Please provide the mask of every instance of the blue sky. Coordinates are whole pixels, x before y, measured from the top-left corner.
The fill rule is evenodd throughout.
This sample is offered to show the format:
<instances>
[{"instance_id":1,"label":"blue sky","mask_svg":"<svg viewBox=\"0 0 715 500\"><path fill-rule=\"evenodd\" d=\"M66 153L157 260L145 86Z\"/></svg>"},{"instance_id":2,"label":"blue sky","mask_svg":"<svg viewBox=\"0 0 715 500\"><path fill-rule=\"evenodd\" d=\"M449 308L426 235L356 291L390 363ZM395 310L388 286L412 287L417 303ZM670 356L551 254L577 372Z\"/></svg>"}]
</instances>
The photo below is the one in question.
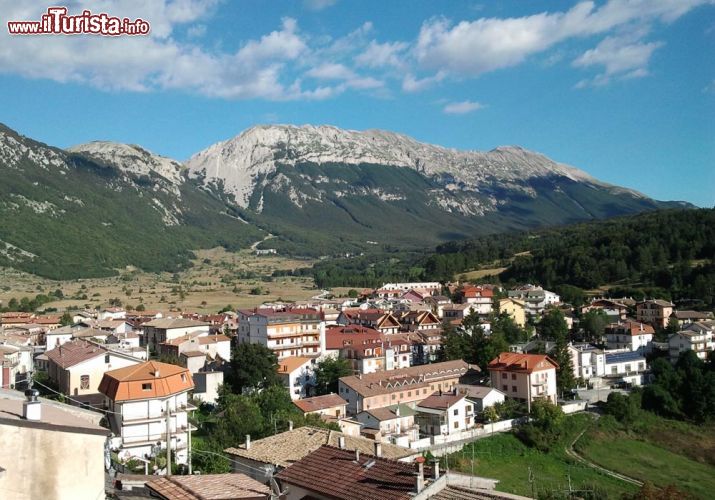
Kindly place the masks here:
<instances>
[{"instance_id":1,"label":"blue sky","mask_svg":"<svg viewBox=\"0 0 715 500\"><path fill-rule=\"evenodd\" d=\"M250 0L73 1L65 3L73 14L85 9L151 22L151 36L106 38L91 35L12 37L4 29L7 20L37 20L49 3L0 0L0 121L26 135L62 147L99 139L139 144L159 154L183 160L207 146L259 123L328 124L355 129L382 128L407 134L423 141L456 148L487 150L500 145L517 144L586 170L602 180L634 188L658 199L683 199L705 207L715 205L715 7L710 0L609 0L592 2L411 0Z\"/></svg>"}]
</instances>

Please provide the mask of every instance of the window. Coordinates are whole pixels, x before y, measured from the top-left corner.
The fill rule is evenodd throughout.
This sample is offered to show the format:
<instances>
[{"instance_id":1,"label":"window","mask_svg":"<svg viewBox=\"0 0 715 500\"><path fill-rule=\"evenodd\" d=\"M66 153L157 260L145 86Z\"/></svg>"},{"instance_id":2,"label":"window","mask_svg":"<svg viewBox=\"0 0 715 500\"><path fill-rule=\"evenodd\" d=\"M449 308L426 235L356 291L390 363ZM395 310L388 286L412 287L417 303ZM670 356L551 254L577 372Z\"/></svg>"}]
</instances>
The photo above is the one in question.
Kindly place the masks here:
<instances>
[{"instance_id":1,"label":"window","mask_svg":"<svg viewBox=\"0 0 715 500\"><path fill-rule=\"evenodd\" d=\"M89 385L89 375L82 375L80 378L80 389L88 390L90 388Z\"/></svg>"},{"instance_id":2,"label":"window","mask_svg":"<svg viewBox=\"0 0 715 500\"><path fill-rule=\"evenodd\" d=\"M502 387L504 391L508 391L508 385L504 384Z\"/></svg>"},{"instance_id":3,"label":"window","mask_svg":"<svg viewBox=\"0 0 715 500\"><path fill-rule=\"evenodd\" d=\"M187 380L186 376L183 372L181 375L181 378L182 382L186 382Z\"/></svg>"},{"instance_id":4,"label":"window","mask_svg":"<svg viewBox=\"0 0 715 500\"><path fill-rule=\"evenodd\" d=\"M511 380L516 380L516 378L517 378L515 373L513 373L511 378L513 379Z\"/></svg>"},{"instance_id":5,"label":"window","mask_svg":"<svg viewBox=\"0 0 715 500\"><path fill-rule=\"evenodd\" d=\"M453 425L455 429L458 429L459 425L459 422L454 422L454 425Z\"/></svg>"},{"instance_id":6,"label":"window","mask_svg":"<svg viewBox=\"0 0 715 500\"><path fill-rule=\"evenodd\" d=\"M507 373L503 372L502 373L502 379L506 379L508 377Z\"/></svg>"},{"instance_id":7,"label":"window","mask_svg":"<svg viewBox=\"0 0 715 500\"><path fill-rule=\"evenodd\" d=\"M152 390L152 383L143 383L142 386L142 390L147 391Z\"/></svg>"},{"instance_id":8,"label":"window","mask_svg":"<svg viewBox=\"0 0 715 500\"><path fill-rule=\"evenodd\" d=\"M409 392L408 390L407 397L411 397L412 396L412 392L410 390Z\"/></svg>"},{"instance_id":9,"label":"window","mask_svg":"<svg viewBox=\"0 0 715 500\"><path fill-rule=\"evenodd\" d=\"M512 386L512 392L517 392L517 386Z\"/></svg>"},{"instance_id":10,"label":"window","mask_svg":"<svg viewBox=\"0 0 715 500\"><path fill-rule=\"evenodd\" d=\"M453 416L458 416L459 412L459 410L458 409L454 409L453 414L455 415Z\"/></svg>"},{"instance_id":11,"label":"window","mask_svg":"<svg viewBox=\"0 0 715 500\"><path fill-rule=\"evenodd\" d=\"M110 354L105 354L105 364L109 364L110 362Z\"/></svg>"}]
</instances>

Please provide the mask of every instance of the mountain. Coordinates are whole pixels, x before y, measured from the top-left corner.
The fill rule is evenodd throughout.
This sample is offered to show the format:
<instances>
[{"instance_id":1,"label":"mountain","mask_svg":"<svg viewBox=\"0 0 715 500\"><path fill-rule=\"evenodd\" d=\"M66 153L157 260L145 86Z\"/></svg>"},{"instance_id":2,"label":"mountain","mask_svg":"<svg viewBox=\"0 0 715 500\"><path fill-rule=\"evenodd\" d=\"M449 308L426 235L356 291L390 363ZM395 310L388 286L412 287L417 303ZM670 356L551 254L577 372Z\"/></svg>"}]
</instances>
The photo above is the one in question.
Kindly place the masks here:
<instances>
[{"instance_id":1,"label":"mountain","mask_svg":"<svg viewBox=\"0 0 715 500\"><path fill-rule=\"evenodd\" d=\"M139 146L99 141L62 150L27 138L0 124L0 266L10 266L53 278L105 276L131 265L150 271L175 271L188 265L194 249L223 246L231 250L245 247L274 234L261 245L277 248L281 253L314 257L376 250L421 250L447 241L683 205L656 201L634 191L603 183L584 172L518 147L503 147L487 152L458 151L421 143L404 135L375 130L356 132L329 127L257 126L194 155L184 164L152 153Z\"/></svg>"},{"instance_id":2,"label":"mountain","mask_svg":"<svg viewBox=\"0 0 715 500\"><path fill-rule=\"evenodd\" d=\"M235 250L263 237L258 229L240 220L240 213L187 179L180 164L152 154L136 146L107 143L93 143L64 150L51 147L20 135L0 124L0 262L0 266L9 266L53 278L95 277L115 274L116 270L131 265L150 271L176 271L188 265L194 249L223 245Z\"/></svg>"},{"instance_id":3,"label":"mountain","mask_svg":"<svg viewBox=\"0 0 715 500\"><path fill-rule=\"evenodd\" d=\"M186 163L189 176L252 214L252 220L282 237L270 241L270 245L285 251L322 254L336 248L351 250L377 245L424 247L446 240L461 239L475 235L561 224L684 205L655 201L635 191L602 182L582 171L519 147L500 147L488 152L462 151L421 143L405 135L379 130L353 131L327 126L266 125L250 128L234 138L211 146L190 158Z\"/></svg>"}]
</instances>

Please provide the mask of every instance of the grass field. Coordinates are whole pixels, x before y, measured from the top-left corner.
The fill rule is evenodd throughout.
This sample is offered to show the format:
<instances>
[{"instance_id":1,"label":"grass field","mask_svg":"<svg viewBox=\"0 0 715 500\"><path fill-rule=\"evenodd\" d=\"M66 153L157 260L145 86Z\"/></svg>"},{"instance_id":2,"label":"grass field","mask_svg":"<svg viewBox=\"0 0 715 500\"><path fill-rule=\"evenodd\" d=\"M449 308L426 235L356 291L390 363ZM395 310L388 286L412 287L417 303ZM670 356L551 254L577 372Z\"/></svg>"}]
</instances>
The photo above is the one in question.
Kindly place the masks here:
<instances>
[{"instance_id":1,"label":"grass field","mask_svg":"<svg viewBox=\"0 0 715 500\"><path fill-rule=\"evenodd\" d=\"M598 425L589 430L577 444L576 449L582 456L602 466L644 481L649 481L659 487L664 487L670 484L699 498L712 498L715 491L715 426L696 426L685 423L666 420L642 411L636 428L626 429L608 419L601 419Z\"/></svg>"},{"instance_id":2,"label":"grass field","mask_svg":"<svg viewBox=\"0 0 715 500\"><path fill-rule=\"evenodd\" d=\"M294 301L307 299L321 293L315 287L311 277L270 277L274 270L285 270L311 266L314 261L293 259L281 256L255 256L249 249L230 254L221 248L198 251L192 267L175 275L146 273L129 268L121 270L118 276L105 278L61 281L51 280L9 269L0 269L0 302L5 305L12 298L32 297L41 293L49 294L59 288L66 298L48 303L44 307L62 310L69 307L78 308L104 306L113 298L118 298L125 307L129 305L135 307L141 303L146 309L167 311L172 310L214 312L229 304L236 308L257 306L264 302L280 299ZM337 288L331 291L337 295L346 294L348 289ZM260 294L251 293L256 288L260 288Z\"/></svg>"},{"instance_id":3,"label":"grass field","mask_svg":"<svg viewBox=\"0 0 715 500\"><path fill-rule=\"evenodd\" d=\"M567 456L564 449L585 427L591 424L590 416L582 414L568 417L566 421L567 430L559 443L554 445L547 454L525 446L517 437L510 433L499 434L488 438L481 439L467 446L460 452L449 456L445 461L449 460L449 467L468 474L474 474L499 480L497 490L529 496L535 493L539 495L560 494L569 490L569 477L572 490L597 490L605 494L610 498L619 498L622 494L635 492L637 487L606 475L596 470L581 464Z\"/></svg>"}]
</instances>

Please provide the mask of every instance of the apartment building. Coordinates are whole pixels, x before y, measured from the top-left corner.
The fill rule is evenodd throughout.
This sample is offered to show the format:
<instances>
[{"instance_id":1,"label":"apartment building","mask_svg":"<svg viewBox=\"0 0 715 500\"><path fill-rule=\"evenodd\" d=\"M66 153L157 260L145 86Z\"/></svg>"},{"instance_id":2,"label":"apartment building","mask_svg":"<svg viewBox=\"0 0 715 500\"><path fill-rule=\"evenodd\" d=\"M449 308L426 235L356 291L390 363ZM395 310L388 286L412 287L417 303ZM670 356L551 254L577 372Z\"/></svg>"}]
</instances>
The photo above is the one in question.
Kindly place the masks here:
<instances>
[{"instance_id":1,"label":"apartment building","mask_svg":"<svg viewBox=\"0 0 715 500\"><path fill-rule=\"evenodd\" d=\"M143 325L144 333L142 340L142 346L148 346L153 350L158 350L159 344L185 336L189 334L208 335L210 331L210 323L208 322L182 318L160 318L148 322Z\"/></svg>"},{"instance_id":2,"label":"apartment building","mask_svg":"<svg viewBox=\"0 0 715 500\"><path fill-rule=\"evenodd\" d=\"M545 398L557 403L556 377L556 371L558 364L547 355L533 354L525 354L510 352L502 352L487 365L490 373L492 387L499 389L508 397L525 402L530 412L531 404L536 398Z\"/></svg>"},{"instance_id":3,"label":"apartment building","mask_svg":"<svg viewBox=\"0 0 715 500\"><path fill-rule=\"evenodd\" d=\"M699 359L706 361L711 351L715 350L715 335L712 330L693 328L694 329L683 330L670 336L668 340L670 361L676 363L681 353L690 350L694 351Z\"/></svg>"},{"instance_id":4,"label":"apartment building","mask_svg":"<svg viewBox=\"0 0 715 500\"><path fill-rule=\"evenodd\" d=\"M631 351L645 350L649 343L652 342L655 332L654 328L650 324L634 321L626 321L619 323L615 323L607 326L605 331L606 343L608 349L627 349Z\"/></svg>"},{"instance_id":5,"label":"apartment building","mask_svg":"<svg viewBox=\"0 0 715 500\"><path fill-rule=\"evenodd\" d=\"M283 310L263 309L239 310L238 319L238 343L259 343L274 351L279 359L295 356L318 356L325 351L325 322L320 312L314 309L289 309Z\"/></svg>"},{"instance_id":6,"label":"apartment building","mask_svg":"<svg viewBox=\"0 0 715 500\"><path fill-rule=\"evenodd\" d=\"M636 319L641 322L647 323L655 327L661 328L665 328L668 324L670 317L673 313L674 305L668 301L660 300L645 300L636 304Z\"/></svg>"},{"instance_id":7,"label":"apartment building","mask_svg":"<svg viewBox=\"0 0 715 500\"><path fill-rule=\"evenodd\" d=\"M151 454L154 446L158 444L163 449L171 447L173 457L177 463L183 464L187 463L190 440L188 413L195 409L188 401L188 394L194 387L192 376L188 369L174 365L155 361L148 361L141 364L107 372L102 379L98 390L105 396L105 406L108 411L107 418L114 436L111 442L112 448L116 450L121 458L137 457L145 458Z\"/></svg>"},{"instance_id":8,"label":"apartment building","mask_svg":"<svg viewBox=\"0 0 715 500\"><path fill-rule=\"evenodd\" d=\"M455 360L446 362L415 366L389 371L384 371L363 375L350 376L341 378L339 382L339 395L348 402L347 412L351 415L355 415L363 411L390 406L401 403L413 405L425 399L436 391L450 391L459 384L460 378L466 376L470 370L478 371L477 367L472 366L461 360Z\"/></svg>"}]
</instances>

